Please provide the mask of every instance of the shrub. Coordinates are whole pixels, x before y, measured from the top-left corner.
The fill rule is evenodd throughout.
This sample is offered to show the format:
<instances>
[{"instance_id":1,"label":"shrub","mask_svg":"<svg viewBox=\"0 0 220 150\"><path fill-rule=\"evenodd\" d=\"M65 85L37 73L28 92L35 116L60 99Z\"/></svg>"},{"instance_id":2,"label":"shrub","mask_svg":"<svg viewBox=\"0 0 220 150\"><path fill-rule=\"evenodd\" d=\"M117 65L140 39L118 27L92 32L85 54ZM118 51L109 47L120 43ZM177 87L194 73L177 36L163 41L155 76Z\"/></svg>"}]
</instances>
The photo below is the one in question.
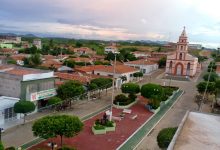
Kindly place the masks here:
<instances>
[{"instance_id":1,"label":"shrub","mask_svg":"<svg viewBox=\"0 0 220 150\"><path fill-rule=\"evenodd\" d=\"M102 130L106 128L103 126L103 125L97 124L94 126L95 130Z\"/></svg>"},{"instance_id":2,"label":"shrub","mask_svg":"<svg viewBox=\"0 0 220 150\"><path fill-rule=\"evenodd\" d=\"M15 147L8 147L4 150L16 150Z\"/></svg>"},{"instance_id":3,"label":"shrub","mask_svg":"<svg viewBox=\"0 0 220 150\"><path fill-rule=\"evenodd\" d=\"M113 122L114 121L110 121L108 120L104 126L109 127L114 127Z\"/></svg>"},{"instance_id":4,"label":"shrub","mask_svg":"<svg viewBox=\"0 0 220 150\"><path fill-rule=\"evenodd\" d=\"M123 94L120 94L116 96L114 101L114 105L115 103L117 106L118 103L123 105L124 104L128 102L128 98Z\"/></svg>"},{"instance_id":5,"label":"shrub","mask_svg":"<svg viewBox=\"0 0 220 150\"><path fill-rule=\"evenodd\" d=\"M152 109L158 109L156 108L160 107L160 101L158 97L156 95L154 98L150 100L149 105L153 106L152 107Z\"/></svg>"},{"instance_id":6,"label":"shrub","mask_svg":"<svg viewBox=\"0 0 220 150\"><path fill-rule=\"evenodd\" d=\"M141 95L147 98L151 98L155 95L157 95L161 96L162 94L162 87L161 86L156 84L149 83L144 85L141 87Z\"/></svg>"},{"instance_id":7,"label":"shrub","mask_svg":"<svg viewBox=\"0 0 220 150\"><path fill-rule=\"evenodd\" d=\"M58 97L53 97L49 99L47 104L49 105L53 105L61 103L62 100Z\"/></svg>"},{"instance_id":8,"label":"shrub","mask_svg":"<svg viewBox=\"0 0 220 150\"><path fill-rule=\"evenodd\" d=\"M140 88L138 84L134 83L126 83L122 85L121 89L123 93L135 94L140 92Z\"/></svg>"},{"instance_id":9,"label":"shrub","mask_svg":"<svg viewBox=\"0 0 220 150\"><path fill-rule=\"evenodd\" d=\"M76 150L76 148L73 148L65 146L64 147L57 149L60 150Z\"/></svg>"},{"instance_id":10,"label":"shrub","mask_svg":"<svg viewBox=\"0 0 220 150\"><path fill-rule=\"evenodd\" d=\"M157 137L157 142L159 147L162 148L167 148L169 145L177 129L177 127L173 128L165 128L160 131Z\"/></svg>"},{"instance_id":11,"label":"shrub","mask_svg":"<svg viewBox=\"0 0 220 150\"><path fill-rule=\"evenodd\" d=\"M129 94L128 98L129 96L129 100L130 98L132 102L136 100L135 99L138 97L134 94Z\"/></svg>"}]
</instances>

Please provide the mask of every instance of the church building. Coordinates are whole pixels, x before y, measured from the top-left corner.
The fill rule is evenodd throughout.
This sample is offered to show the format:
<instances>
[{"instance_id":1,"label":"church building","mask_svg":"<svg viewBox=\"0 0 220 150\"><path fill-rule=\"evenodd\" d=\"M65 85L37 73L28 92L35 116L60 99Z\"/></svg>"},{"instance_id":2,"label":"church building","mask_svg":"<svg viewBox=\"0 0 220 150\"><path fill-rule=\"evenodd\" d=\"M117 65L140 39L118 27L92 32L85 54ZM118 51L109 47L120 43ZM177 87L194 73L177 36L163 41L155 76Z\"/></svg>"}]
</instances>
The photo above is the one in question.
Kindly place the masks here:
<instances>
[{"instance_id":1,"label":"church building","mask_svg":"<svg viewBox=\"0 0 220 150\"><path fill-rule=\"evenodd\" d=\"M174 54L170 55L167 56L166 67L166 74L170 75L179 76L188 76L192 77L195 76L195 75L198 70L200 70L201 65L198 62L198 58L197 58L193 56L188 53L188 39L186 34L185 27L184 28L181 35L180 34L179 40L177 43L176 51Z\"/></svg>"}]
</instances>

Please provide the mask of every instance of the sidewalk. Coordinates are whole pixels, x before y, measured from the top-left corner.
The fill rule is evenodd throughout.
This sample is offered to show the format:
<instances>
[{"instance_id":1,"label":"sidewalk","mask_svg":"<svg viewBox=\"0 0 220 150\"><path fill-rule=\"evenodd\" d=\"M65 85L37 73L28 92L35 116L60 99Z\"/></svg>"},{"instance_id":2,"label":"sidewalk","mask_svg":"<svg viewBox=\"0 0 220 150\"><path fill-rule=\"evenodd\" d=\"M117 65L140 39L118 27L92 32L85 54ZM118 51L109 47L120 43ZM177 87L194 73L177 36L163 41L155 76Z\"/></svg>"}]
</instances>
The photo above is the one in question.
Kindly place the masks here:
<instances>
[{"instance_id":1,"label":"sidewalk","mask_svg":"<svg viewBox=\"0 0 220 150\"><path fill-rule=\"evenodd\" d=\"M41 112L27 116L25 125L13 125L15 126L11 128L6 130L2 135L2 140L5 146L5 147L12 146L18 147L25 143L26 143L35 139L37 138L35 136L34 138L32 131L32 127L33 121L47 115L56 114L63 114L74 115L79 117L82 118L87 115L97 111L98 110L111 104L111 92L109 91L107 95L107 97L104 91L101 98L101 101L100 99L88 101L85 100L81 101L77 101L73 103L72 108L72 109L64 111L57 112L53 113L55 112L49 110L47 111ZM121 91L119 90L114 94L117 94ZM21 122L23 121L22 119Z\"/></svg>"},{"instance_id":2,"label":"sidewalk","mask_svg":"<svg viewBox=\"0 0 220 150\"><path fill-rule=\"evenodd\" d=\"M87 115L97 111L111 104L111 90L108 90L108 92L106 96L105 91L102 92L101 100L99 99L93 100L87 101L89 100L81 100L73 102L73 105L71 110L62 111L58 112L55 112L48 110L30 115L26 117L26 122L25 126L20 124L24 121L22 120L18 121L14 121L10 126L12 128L7 129L2 135L2 140L5 146L5 147L12 146L18 147L26 143L35 139L37 138L33 136L32 129L32 127L33 121L40 118L44 116L55 114L63 114L74 115L79 117L82 118ZM142 85L147 83L149 77L148 76L144 76L144 80L138 81L138 84ZM152 77L156 77L157 75L161 73L162 70L158 70L151 75ZM114 95L116 96L117 94L121 93L121 90L116 90Z\"/></svg>"}]
</instances>

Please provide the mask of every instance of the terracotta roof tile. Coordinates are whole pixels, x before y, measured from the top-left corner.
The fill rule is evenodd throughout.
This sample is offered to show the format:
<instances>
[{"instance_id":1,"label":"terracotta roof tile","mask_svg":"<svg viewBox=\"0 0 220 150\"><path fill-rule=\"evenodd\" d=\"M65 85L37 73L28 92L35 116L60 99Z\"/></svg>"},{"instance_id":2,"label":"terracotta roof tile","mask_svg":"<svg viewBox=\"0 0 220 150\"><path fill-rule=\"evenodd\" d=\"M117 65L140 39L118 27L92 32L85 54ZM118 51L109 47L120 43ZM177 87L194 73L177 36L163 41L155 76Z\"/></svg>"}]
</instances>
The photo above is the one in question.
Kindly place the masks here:
<instances>
[{"instance_id":1,"label":"terracotta roof tile","mask_svg":"<svg viewBox=\"0 0 220 150\"><path fill-rule=\"evenodd\" d=\"M115 73L120 74L131 72L137 72L138 70L139 69L135 69L135 68L124 65L116 65L115 72ZM104 67L96 69L95 71L99 71L112 73L115 71L113 69L115 68L112 66L104 66Z\"/></svg>"},{"instance_id":2,"label":"terracotta roof tile","mask_svg":"<svg viewBox=\"0 0 220 150\"><path fill-rule=\"evenodd\" d=\"M141 65L153 65L158 64L152 61L148 61L144 59L140 59L140 60L131 61L127 62L124 63L128 64Z\"/></svg>"},{"instance_id":3,"label":"terracotta roof tile","mask_svg":"<svg viewBox=\"0 0 220 150\"><path fill-rule=\"evenodd\" d=\"M75 70L78 70L76 71L87 73L88 72L92 72L97 69L102 68L105 66L103 65L94 65L90 66L84 66L79 68L75 68Z\"/></svg>"}]
</instances>

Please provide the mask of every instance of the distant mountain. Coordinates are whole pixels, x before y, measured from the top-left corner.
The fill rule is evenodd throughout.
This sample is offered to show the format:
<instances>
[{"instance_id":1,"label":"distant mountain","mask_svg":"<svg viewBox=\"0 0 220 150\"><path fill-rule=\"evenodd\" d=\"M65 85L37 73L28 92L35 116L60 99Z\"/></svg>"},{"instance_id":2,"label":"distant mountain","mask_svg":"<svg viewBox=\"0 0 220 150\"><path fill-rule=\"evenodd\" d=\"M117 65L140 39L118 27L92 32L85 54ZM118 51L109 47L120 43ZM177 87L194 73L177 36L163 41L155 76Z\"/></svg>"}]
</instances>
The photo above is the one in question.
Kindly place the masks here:
<instances>
[{"instance_id":1,"label":"distant mountain","mask_svg":"<svg viewBox=\"0 0 220 150\"><path fill-rule=\"evenodd\" d=\"M5 36L13 36L26 37L32 37L37 38L37 36L33 34L22 34L8 33L0 33L0 35Z\"/></svg>"},{"instance_id":2,"label":"distant mountain","mask_svg":"<svg viewBox=\"0 0 220 150\"><path fill-rule=\"evenodd\" d=\"M19 35L17 36L26 37L32 37L36 38L39 37L33 34L26 34L24 35Z\"/></svg>"}]
</instances>

